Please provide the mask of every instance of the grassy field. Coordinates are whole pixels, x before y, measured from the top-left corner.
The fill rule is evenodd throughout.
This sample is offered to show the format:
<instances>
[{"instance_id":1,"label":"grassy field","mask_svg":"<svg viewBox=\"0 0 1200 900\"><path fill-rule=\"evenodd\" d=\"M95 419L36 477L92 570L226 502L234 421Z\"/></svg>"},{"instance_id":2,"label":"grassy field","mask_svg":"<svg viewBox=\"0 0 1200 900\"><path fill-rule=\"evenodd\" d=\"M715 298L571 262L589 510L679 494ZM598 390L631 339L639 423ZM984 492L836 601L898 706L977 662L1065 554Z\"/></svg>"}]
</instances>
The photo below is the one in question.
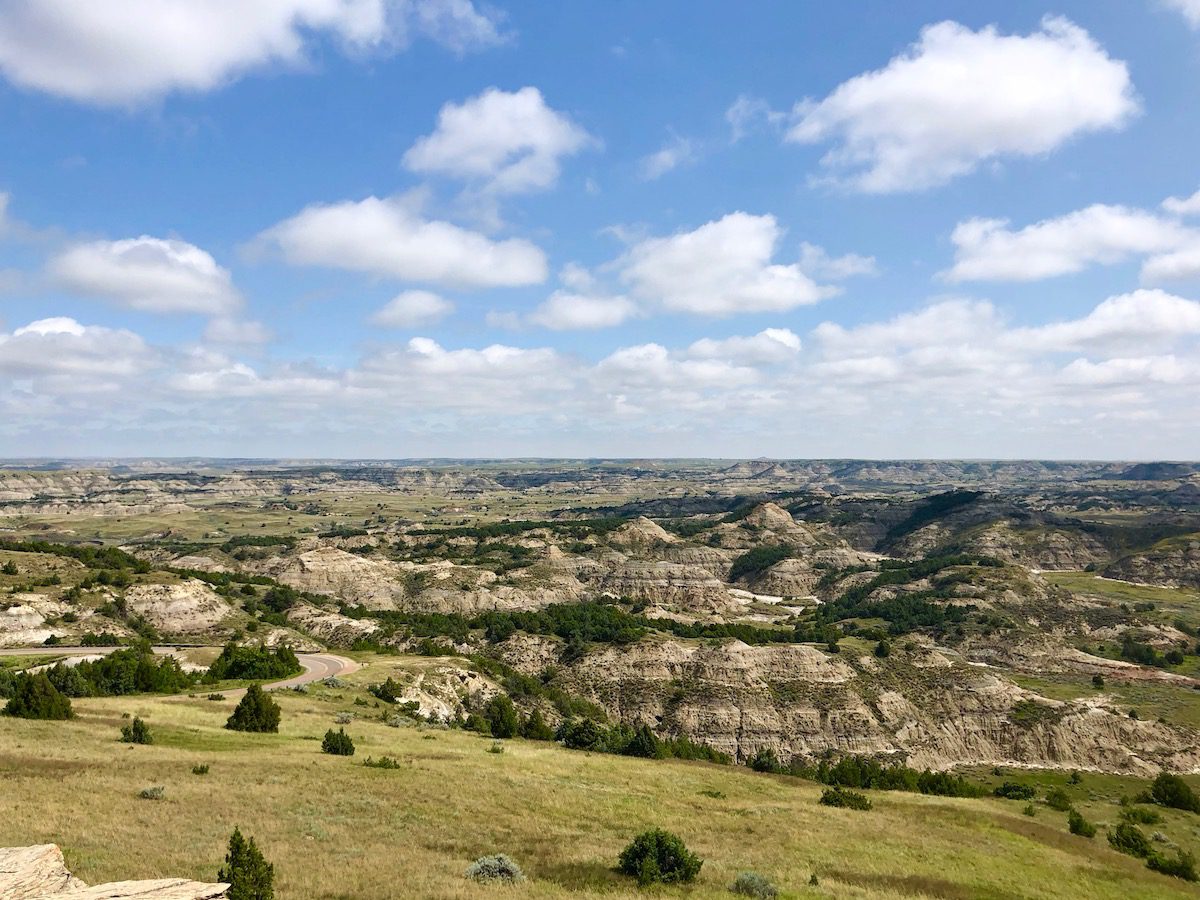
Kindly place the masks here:
<instances>
[{"instance_id":1,"label":"grassy field","mask_svg":"<svg viewBox=\"0 0 1200 900\"><path fill-rule=\"evenodd\" d=\"M1043 576L1047 581L1081 595L1105 598L1114 602L1132 605L1147 602L1154 603L1157 617L1168 624L1176 618L1181 618L1195 626L1200 624L1200 591L1137 584L1105 578L1095 574L1081 571L1077 572L1043 572Z\"/></svg>"},{"instance_id":2,"label":"grassy field","mask_svg":"<svg viewBox=\"0 0 1200 900\"><path fill-rule=\"evenodd\" d=\"M76 701L78 719L63 724L0 719L0 846L56 841L79 876L90 882L171 875L213 880L234 825L256 838L276 867L279 898L481 898L498 892L466 881L462 871L478 855L506 851L522 864L531 881L518 890L499 890L500 895L580 898L638 896L637 887L614 871L617 854L639 830L657 825L675 830L706 860L696 886L655 891L658 896L719 897L742 869L763 872L793 897L1075 898L1200 897L1197 888L1146 870L1141 862L1110 851L1102 835L1091 841L1068 834L1064 815L1039 804L1037 817L1022 816L1020 803L872 792L875 809L864 813L818 806L819 785L710 764L642 760L569 751L547 743L506 741L503 753L488 752L494 742L469 733L413 726L393 729L375 720L378 711L354 706L364 684L405 661L375 659L346 686L279 695L284 712L280 735L243 735L221 728L232 704L184 697L129 697ZM1126 787L1087 776L1078 799L1094 820L1116 822L1114 800ZM320 754L319 738L343 709L364 716L347 727L359 748L352 760ZM153 746L128 746L116 741L123 712L145 718L156 736ZM1200 818L1174 813L1164 828L1182 845ZM386 754L401 760L397 772L364 768L363 758ZM164 785L163 801L139 800L140 789ZM191 774L200 762L212 766L207 777Z\"/></svg>"}]
</instances>

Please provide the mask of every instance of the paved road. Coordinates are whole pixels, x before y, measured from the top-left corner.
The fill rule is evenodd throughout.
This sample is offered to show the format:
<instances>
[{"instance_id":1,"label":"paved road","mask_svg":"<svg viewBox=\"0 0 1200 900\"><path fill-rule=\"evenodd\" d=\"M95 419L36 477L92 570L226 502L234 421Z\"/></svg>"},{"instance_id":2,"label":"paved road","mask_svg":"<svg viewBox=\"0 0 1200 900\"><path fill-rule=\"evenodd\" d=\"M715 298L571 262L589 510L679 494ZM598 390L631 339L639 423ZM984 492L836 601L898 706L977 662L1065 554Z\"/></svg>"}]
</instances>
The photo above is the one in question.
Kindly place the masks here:
<instances>
[{"instance_id":1,"label":"paved road","mask_svg":"<svg viewBox=\"0 0 1200 900\"><path fill-rule=\"evenodd\" d=\"M286 689L331 677L341 676L356 671L360 666L352 660L334 654L320 653L297 653L297 658L304 670L301 674L288 679L263 685L264 690ZM121 647L73 647L55 646L51 647L17 648L0 648L0 656L46 656L79 657L105 655ZM172 646L155 646L154 652L164 655L179 655L179 648ZM228 698L233 699L244 693L244 689L221 692Z\"/></svg>"}]
</instances>

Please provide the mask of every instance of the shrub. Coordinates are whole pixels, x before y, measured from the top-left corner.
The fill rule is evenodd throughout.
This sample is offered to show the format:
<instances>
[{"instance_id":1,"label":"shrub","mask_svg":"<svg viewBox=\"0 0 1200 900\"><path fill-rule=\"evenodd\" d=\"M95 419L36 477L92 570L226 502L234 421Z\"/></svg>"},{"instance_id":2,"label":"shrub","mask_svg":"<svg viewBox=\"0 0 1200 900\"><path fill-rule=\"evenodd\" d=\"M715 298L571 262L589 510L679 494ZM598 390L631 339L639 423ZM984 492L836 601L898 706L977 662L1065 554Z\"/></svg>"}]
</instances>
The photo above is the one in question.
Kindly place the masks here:
<instances>
[{"instance_id":1,"label":"shrub","mask_svg":"<svg viewBox=\"0 0 1200 900\"><path fill-rule=\"evenodd\" d=\"M1072 805L1069 797L1065 791L1060 788L1054 788L1049 791L1046 796L1046 804L1051 808L1061 812L1064 812L1070 809Z\"/></svg>"},{"instance_id":2,"label":"shrub","mask_svg":"<svg viewBox=\"0 0 1200 900\"><path fill-rule=\"evenodd\" d=\"M993 792L995 796L1006 799L1019 800L1031 800L1036 796L1036 792L1034 788L1016 783L1006 781L1000 786L995 788Z\"/></svg>"},{"instance_id":3,"label":"shrub","mask_svg":"<svg viewBox=\"0 0 1200 900\"><path fill-rule=\"evenodd\" d=\"M1121 823L1107 835L1107 839L1111 846L1120 852L1140 858L1147 858L1151 852L1150 842L1138 827L1129 823Z\"/></svg>"},{"instance_id":4,"label":"shrub","mask_svg":"<svg viewBox=\"0 0 1200 900\"><path fill-rule=\"evenodd\" d=\"M396 770L401 768L400 763L394 758L385 755L376 760L369 756L362 764L366 767L390 770Z\"/></svg>"},{"instance_id":5,"label":"shrub","mask_svg":"<svg viewBox=\"0 0 1200 900\"><path fill-rule=\"evenodd\" d=\"M1186 782L1179 776L1164 772L1158 775L1153 784L1150 794L1154 802L1166 807L1193 812L1200 812L1200 800Z\"/></svg>"},{"instance_id":6,"label":"shrub","mask_svg":"<svg viewBox=\"0 0 1200 900\"><path fill-rule=\"evenodd\" d=\"M1156 810L1132 806L1128 806L1121 809L1120 816L1123 821L1137 824L1152 825L1159 824L1162 820L1161 816Z\"/></svg>"},{"instance_id":7,"label":"shrub","mask_svg":"<svg viewBox=\"0 0 1200 900\"><path fill-rule=\"evenodd\" d=\"M18 568L13 561L11 560L4 563L3 567L0 570L5 575L13 576L19 574Z\"/></svg>"},{"instance_id":8,"label":"shrub","mask_svg":"<svg viewBox=\"0 0 1200 900\"><path fill-rule=\"evenodd\" d=\"M525 738L531 740L549 741L554 739L554 732L546 722L540 710L535 709L529 716L521 722L520 735Z\"/></svg>"},{"instance_id":9,"label":"shrub","mask_svg":"<svg viewBox=\"0 0 1200 900\"><path fill-rule=\"evenodd\" d=\"M572 749L593 750L600 749L606 736L604 728L591 719L580 719L578 720L565 720L560 726L557 737L566 747Z\"/></svg>"},{"instance_id":10,"label":"shrub","mask_svg":"<svg viewBox=\"0 0 1200 900\"><path fill-rule=\"evenodd\" d=\"M773 749L766 747L762 747L755 754L750 761L749 766L755 771L773 773L779 773L784 770Z\"/></svg>"},{"instance_id":11,"label":"shrub","mask_svg":"<svg viewBox=\"0 0 1200 900\"><path fill-rule=\"evenodd\" d=\"M390 676L383 683L370 685L368 689L370 693L385 702L392 703L396 703L402 689Z\"/></svg>"},{"instance_id":12,"label":"shrub","mask_svg":"<svg viewBox=\"0 0 1200 900\"><path fill-rule=\"evenodd\" d=\"M153 737L148 727L140 717L135 717L129 725L122 726L121 731L121 741L125 743L148 745L153 743Z\"/></svg>"},{"instance_id":13,"label":"shrub","mask_svg":"<svg viewBox=\"0 0 1200 900\"><path fill-rule=\"evenodd\" d=\"M505 750L503 743L497 740L490 745L487 752L494 754L503 754Z\"/></svg>"},{"instance_id":14,"label":"shrub","mask_svg":"<svg viewBox=\"0 0 1200 900\"><path fill-rule=\"evenodd\" d=\"M886 658L890 656L890 646L886 639L879 641L875 648L874 655L879 658Z\"/></svg>"},{"instance_id":15,"label":"shrub","mask_svg":"<svg viewBox=\"0 0 1200 900\"><path fill-rule=\"evenodd\" d=\"M218 872L217 881L230 884L227 900L273 900L273 865L267 862L253 839L245 840L236 827L230 839L225 862Z\"/></svg>"},{"instance_id":16,"label":"shrub","mask_svg":"<svg viewBox=\"0 0 1200 900\"><path fill-rule=\"evenodd\" d=\"M762 875L752 872L742 872L736 878L730 888L732 893L753 898L757 900L775 900L779 893L778 889L772 882Z\"/></svg>"},{"instance_id":17,"label":"shrub","mask_svg":"<svg viewBox=\"0 0 1200 900\"><path fill-rule=\"evenodd\" d=\"M192 774L200 776L208 775L211 767L207 764L199 764L192 767Z\"/></svg>"},{"instance_id":18,"label":"shrub","mask_svg":"<svg viewBox=\"0 0 1200 900\"><path fill-rule=\"evenodd\" d=\"M1179 850L1173 860L1156 853L1151 853L1147 860L1147 866L1152 870L1188 881L1193 882L1198 880L1194 856L1190 852Z\"/></svg>"},{"instance_id":19,"label":"shrub","mask_svg":"<svg viewBox=\"0 0 1200 900\"><path fill-rule=\"evenodd\" d=\"M626 746L621 751L624 755L644 758L655 759L663 757L664 752L660 742L657 737L649 727L643 723L636 729L632 738Z\"/></svg>"},{"instance_id":20,"label":"shrub","mask_svg":"<svg viewBox=\"0 0 1200 900\"><path fill-rule=\"evenodd\" d=\"M1105 680L1102 674L1095 674L1092 678L1093 687L1097 689L1104 689L1105 685Z\"/></svg>"},{"instance_id":21,"label":"shrub","mask_svg":"<svg viewBox=\"0 0 1200 900\"><path fill-rule=\"evenodd\" d=\"M240 647L232 643L228 643L206 673L205 680L214 681L228 679L265 679L284 678L302 671L295 653L290 648L284 647L274 650L263 647Z\"/></svg>"},{"instance_id":22,"label":"shrub","mask_svg":"<svg viewBox=\"0 0 1200 900\"><path fill-rule=\"evenodd\" d=\"M824 790L819 801L822 805L865 811L869 810L873 807L870 799L863 794L853 791L838 787Z\"/></svg>"},{"instance_id":23,"label":"shrub","mask_svg":"<svg viewBox=\"0 0 1200 900\"><path fill-rule=\"evenodd\" d=\"M1035 817L1037 813L1035 806L1031 803L1027 803L1025 807L1023 808L1022 813L1029 817Z\"/></svg>"},{"instance_id":24,"label":"shrub","mask_svg":"<svg viewBox=\"0 0 1200 900\"><path fill-rule=\"evenodd\" d=\"M251 685L224 726L228 729L246 732L269 733L277 733L281 714L279 706L257 685Z\"/></svg>"},{"instance_id":25,"label":"shrub","mask_svg":"<svg viewBox=\"0 0 1200 900\"><path fill-rule=\"evenodd\" d=\"M74 714L71 705L70 699L58 690L51 682L45 673L40 672L32 674L23 673L17 677L12 695L2 711L5 715L29 719L50 720L64 720L72 718Z\"/></svg>"},{"instance_id":26,"label":"shrub","mask_svg":"<svg viewBox=\"0 0 1200 900\"><path fill-rule=\"evenodd\" d=\"M525 881L525 877L519 865L511 858L505 854L496 854L478 858L465 870L465 877L478 882L498 882L513 883Z\"/></svg>"},{"instance_id":27,"label":"shrub","mask_svg":"<svg viewBox=\"0 0 1200 900\"><path fill-rule=\"evenodd\" d=\"M165 794L165 788L162 786L153 786L141 790L138 795L140 799L151 800L162 800Z\"/></svg>"},{"instance_id":28,"label":"shrub","mask_svg":"<svg viewBox=\"0 0 1200 900\"><path fill-rule=\"evenodd\" d=\"M333 755L344 756L353 756L355 751L352 739L345 733L343 728L339 728L338 733L329 728L324 737L322 743L322 752Z\"/></svg>"},{"instance_id":29,"label":"shrub","mask_svg":"<svg viewBox=\"0 0 1200 900\"><path fill-rule=\"evenodd\" d=\"M490 727L490 733L496 738L511 738L517 734L519 724L517 712L512 700L506 695L499 694L490 700L485 708L483 715Z\"/></svg>"},{"instance_id":30,"label":"shrub","mask_svg":"<svg viewBox=\"0 0 1200 900\"><path fill-rule=\"evenodd\" d=\"M1088 838L1093 838L1096 833L1096 827L1085 819L1078 811L1071 809L1068 815L1068 824L1070 833Z\"/></svg>"},{"instance_id":31,"label":"shrub","mask_svg":"<svg viewBox=\"0 0 1200 900\"><path fill-rule=\"evenodd\" d=\"M636 878L641 886L657 882L668 883L684 883L694 881L704 861L689 851L683 841L675 834L659 829L651 829L637 836L619 855L619 870L623 873Z\"/></svg>"}]
</instances>

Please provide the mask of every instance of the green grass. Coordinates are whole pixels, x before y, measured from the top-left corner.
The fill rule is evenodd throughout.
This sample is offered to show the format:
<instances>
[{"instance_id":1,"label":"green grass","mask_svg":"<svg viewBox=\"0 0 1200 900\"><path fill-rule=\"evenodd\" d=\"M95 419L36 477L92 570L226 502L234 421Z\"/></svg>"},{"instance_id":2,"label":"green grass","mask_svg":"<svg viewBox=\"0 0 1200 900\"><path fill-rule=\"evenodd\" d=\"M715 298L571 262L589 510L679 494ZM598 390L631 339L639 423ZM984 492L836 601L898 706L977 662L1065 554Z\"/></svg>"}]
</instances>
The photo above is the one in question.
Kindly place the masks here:
<instances>
[{"instance_id":1,"label":"green grass","mask_svg":"<svg viewBox=\"0 0 1200 900\"><path fill-rule=\"evenodd\" d=\"M530 878L521 896L589 898L645 896L613 869L619 852L639 830L657 825L677 831L706 862L694 887L662 889L654 896L725 897L736 872L750 869L771 877L789 897L1142 898L1195 897L1195 890L1110 850L1101 835L1091 842L1068 834L1064 815L1043 810L1032 821L1013 803L871 792L874 809L867 814L819 806L820 786L799 779L761 775L742 768L581 753L549 744L507 740L504 754L487 753L492 740L459 731L387 726L365 717L346 726L358 749L351 760L321 754L318 740L341 709L377 715L352 703L387 668L428 666L425 659L362 657L370 666L349 678L350 686L276 695L284 711L280 735L244 735L221 728L232 704L179 697L127 697L76 701L79 719L63 723L12 721L0 727L0 780L4 785L5 815L0 818L0 845L59 842L76 874L90 882L172 875L213 880L233 826L256 839L277 869L278 898L481 898L496 893L465 882L462 871L477 856L502 851L516 858ZM1116 821L1112 802L1137 782L1086 775L1078 797L1095 821ZM116 740L123 713L144 717L156 736L153 746L126 746ZM1181 845L1200 819L1174 814L1165 826ZM399 771L368 769L361 761L386 754L401 761ZM136 799L147 785L165 785L166 797L155 803ZM1039 773L1030 777L1065 782L1065 774ZM206 778L190 774L202 762L212 767ZM821 886L807 887L814 872Z\"/></svg>"}]
</instances>

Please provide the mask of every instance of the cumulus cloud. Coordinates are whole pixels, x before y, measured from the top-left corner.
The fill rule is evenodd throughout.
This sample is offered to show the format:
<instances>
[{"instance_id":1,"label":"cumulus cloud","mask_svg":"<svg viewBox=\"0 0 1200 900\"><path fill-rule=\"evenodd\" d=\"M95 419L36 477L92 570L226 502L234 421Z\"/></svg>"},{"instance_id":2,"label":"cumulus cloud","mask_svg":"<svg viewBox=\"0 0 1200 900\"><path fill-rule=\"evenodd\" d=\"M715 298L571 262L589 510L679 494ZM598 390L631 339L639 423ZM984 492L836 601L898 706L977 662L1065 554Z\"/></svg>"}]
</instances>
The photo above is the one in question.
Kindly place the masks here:
<instances>
[{"instance_id":1,"label":"cumulus cloud","mask_svg":"<svg viewBox=\"0 0 1200 900\"><path fill-rule=\"evenodd\" d=\"M1200 335L1200 303L1169 294L1161 290L1142 290L1108 298L1083 318L1036 327L1015 329L1006 338L1013 348L1060 350L1070 350L1121 347L1146 347L1160 341L1172 341L1187 335Z\"/></svg>"},{"instance_id":2,"label":"cumulus cloud","mask_svg":"<svg viewBox=\"0 0 1200 900\"><path fill-rule=\"evenodd\" d=\"M391 328L411 328L435 323L451 313L455 306L449 301L432 291L410 290L399 294L371 316L371 321L378 325Z\"/></svg>"},{"instance_id":3,"label":"cumulus cloud","mask_svg":"<svg viewBox=\"0 0 1200 900\"><path fill-rule=\"evenodd\" d=\"M697 148L692 140L676 136L656 151L643 157L638 164L639 177L646 181L655 180L680 166L694 162L697 158Z\"/></svg>"},{"instance_id":4,"label":"cumulus cloud","mask_svg":"<svg viewBox=\"0 0 1200 900\"><path fill-rule=\"evenodd\" d=\"M529 322L553 330L574 330L597 329L617 326L638 313L636 305L625 296L592 295L563 290L556 291L529 316Z\"/></svg>"},{"instance_id":5,"label":"cumulus cloud","mask_svg":"<svg viewBox=\"0 0 1200 900\"><path fill-rule=\"evenodd\" d=\"M546 280L547 266L543 251L524 239L493 240L484 235L444 221L425 219L412 198L398 197L380 199L373 196L364 200L312 205L261 233L257 244L277 251L288 263L350 270L405 280L465 287L498 287L536 284Z\"/></svg>"},{"instance_id":6,"label":"cumulus cloud","mask_svg":"<svg viewBox=\"0 0 1200 900\"><path fill-rule=\"evenodd\" d=\"M99 297L129 308L150 312L228 315L241 305L241 297L234 287L229 272L217 264L210 254L196 246L179 240L143 237L114 241L98 241L76 244L56 255L48 263L49 276L64 287L90 297Z\"/></svg>"},{"instance_id":7,"label":"cumulus cloud","mask_svg":"<svg viewBox=\"0 0 1200 900\"><path fill-rule=\"evenodd\" d=\"M783 264L772 262L784 231L773 216L735 212L685 233L645 239L631 246L618 263L620 278L640 298L670 311L715 316L752 312L777 312L815 303L837 292L833 289L816 284L797 263Z\"/></svg>"},{"instance_id":8,"label":"cumulus cloud","mask_svg":"<svg viewBox=\"0 0 1200 900\"><path fill-rule=\"evenodd\" d=\"M734 336L723 339L702 338L690 345L686 353L691 357L702 359L725 359L754 365L786 362L795 358L802 348L801 338L787 328L768 328L752 336Z\"/></svg>"},{"instance_id":9,"label":"cumulus cloud","mask_svg":"<svg viewBox=\"0 0 1200 900\"><path fill-rule=\"evenodd\" d=\"M460 104L448 103L441 108L435 132L419 139L404 155L404 164L411 171L424 174L448 175L475 183L487 194L518 194L550 188L559 178L562 159L577 153L595 142L589 134L565 115L549 107L537 87L525 87L515 92L506 92L493 87Z\"/></svg>"},{"instance_id":10,"label":"cumulus cloud","mask_svg":"<svg viewBox=\"0 0 1200 900\"><path fill-rule=\"evenodd\" d=\"M851 253L836 257L830 256L824 248L805 242L801 246L800 268L811 277L833 281L840 281L859 276L873 276L878 274L878 267L874 257Z\"/></svg>"},{"instance_id":11,"label":"cumulus cloud","mask_svg":"<svg viewBox=\"0 0 1200 900\"><path fill-rule=\"evenodd\" d=\"M272 337L270 329L261 322L225 317L211 319L204 332L205 340L218 344L255 345L268 343Z\"/></svg>"},{"instance_id":12,"label":"cumulus cloud","mask_svg":"<svg viewBox=\"0 0 1200 900\"><path fill-rule=\"evenodd\" d=\"M1122 127L1139 109L1126 63L1112 59L1086 31L1063 17L1046 17L1039 30L1025 36L1001 34L993 25L976 32L951 20L926 27L915 44L884 67L847 80L822 101L799 103L786 139L800 143L835 143L822 162L835 178L864 192L883 193L917 190L938 186L974 170L985 160L1045 155L1076 135Z\"/></svg>"},{"instance_id":13,"label":"cumulus cloud","mask_svg":"<svg viewBox=\"0 0 1200 900\"><path fill-rule=\"evenodd\" d=\"M1197 235L1176 222L1144 211L1121 206L1096 204L1063 216L1044 220L1017 230L1009 229L1007 220L975 218L959 223L950 237L956 248L954 267L941 274L946 281L955 282L987 280L1000 281L1030 281L1079 272L1092 265L1117 263L1136 255L1159 253L1173 249L1196 239Z\"/></svg>"},{"instance_id":14,"label":"cumulus cloud","mask_svg":"<svg viewBox=\"0 0 1200 900\"><path fill-rule=\"evenodd\" d=\"M1181 216L1200 214L1200 190L1185 198L1171 197L1162 202L1162 206L1167 212Z\"/></svg>"},{"instance_id":15,"label":"cumulus cloud","mask_svg":"<svg viewBox=\"0 0 1200 900\"><path fill-rule=\"evenodd\" d=\"M110 105L130 105L154 99L174 91L202 92L214 89L250 71L274 64L295 67L304 64L314 37L331 38L353 54L394 51L422 35L460 52L503 41L496 17L467 0L275 0L249 3L238 0L97 0L13 0L0 6L0 70L15 84L83 102Z\"/></svg>"},{"instance_id":16,"label":"cumulus cloud","mask_svg":"<svg viewBox=\"0 0 1200 900\"><path fill-rule=\"evenodd\" d=\"M69 378L71 383L83 390L87 385L78 378L82 376L130 376L146 370L153 363L153 353L139 336L126 330L84 325L69 317L53 317L35 321L16 329L10 334L0 334L0 372L19 378L35 378L41 376L59 376Z\"/></svg>"}]
</instances>

